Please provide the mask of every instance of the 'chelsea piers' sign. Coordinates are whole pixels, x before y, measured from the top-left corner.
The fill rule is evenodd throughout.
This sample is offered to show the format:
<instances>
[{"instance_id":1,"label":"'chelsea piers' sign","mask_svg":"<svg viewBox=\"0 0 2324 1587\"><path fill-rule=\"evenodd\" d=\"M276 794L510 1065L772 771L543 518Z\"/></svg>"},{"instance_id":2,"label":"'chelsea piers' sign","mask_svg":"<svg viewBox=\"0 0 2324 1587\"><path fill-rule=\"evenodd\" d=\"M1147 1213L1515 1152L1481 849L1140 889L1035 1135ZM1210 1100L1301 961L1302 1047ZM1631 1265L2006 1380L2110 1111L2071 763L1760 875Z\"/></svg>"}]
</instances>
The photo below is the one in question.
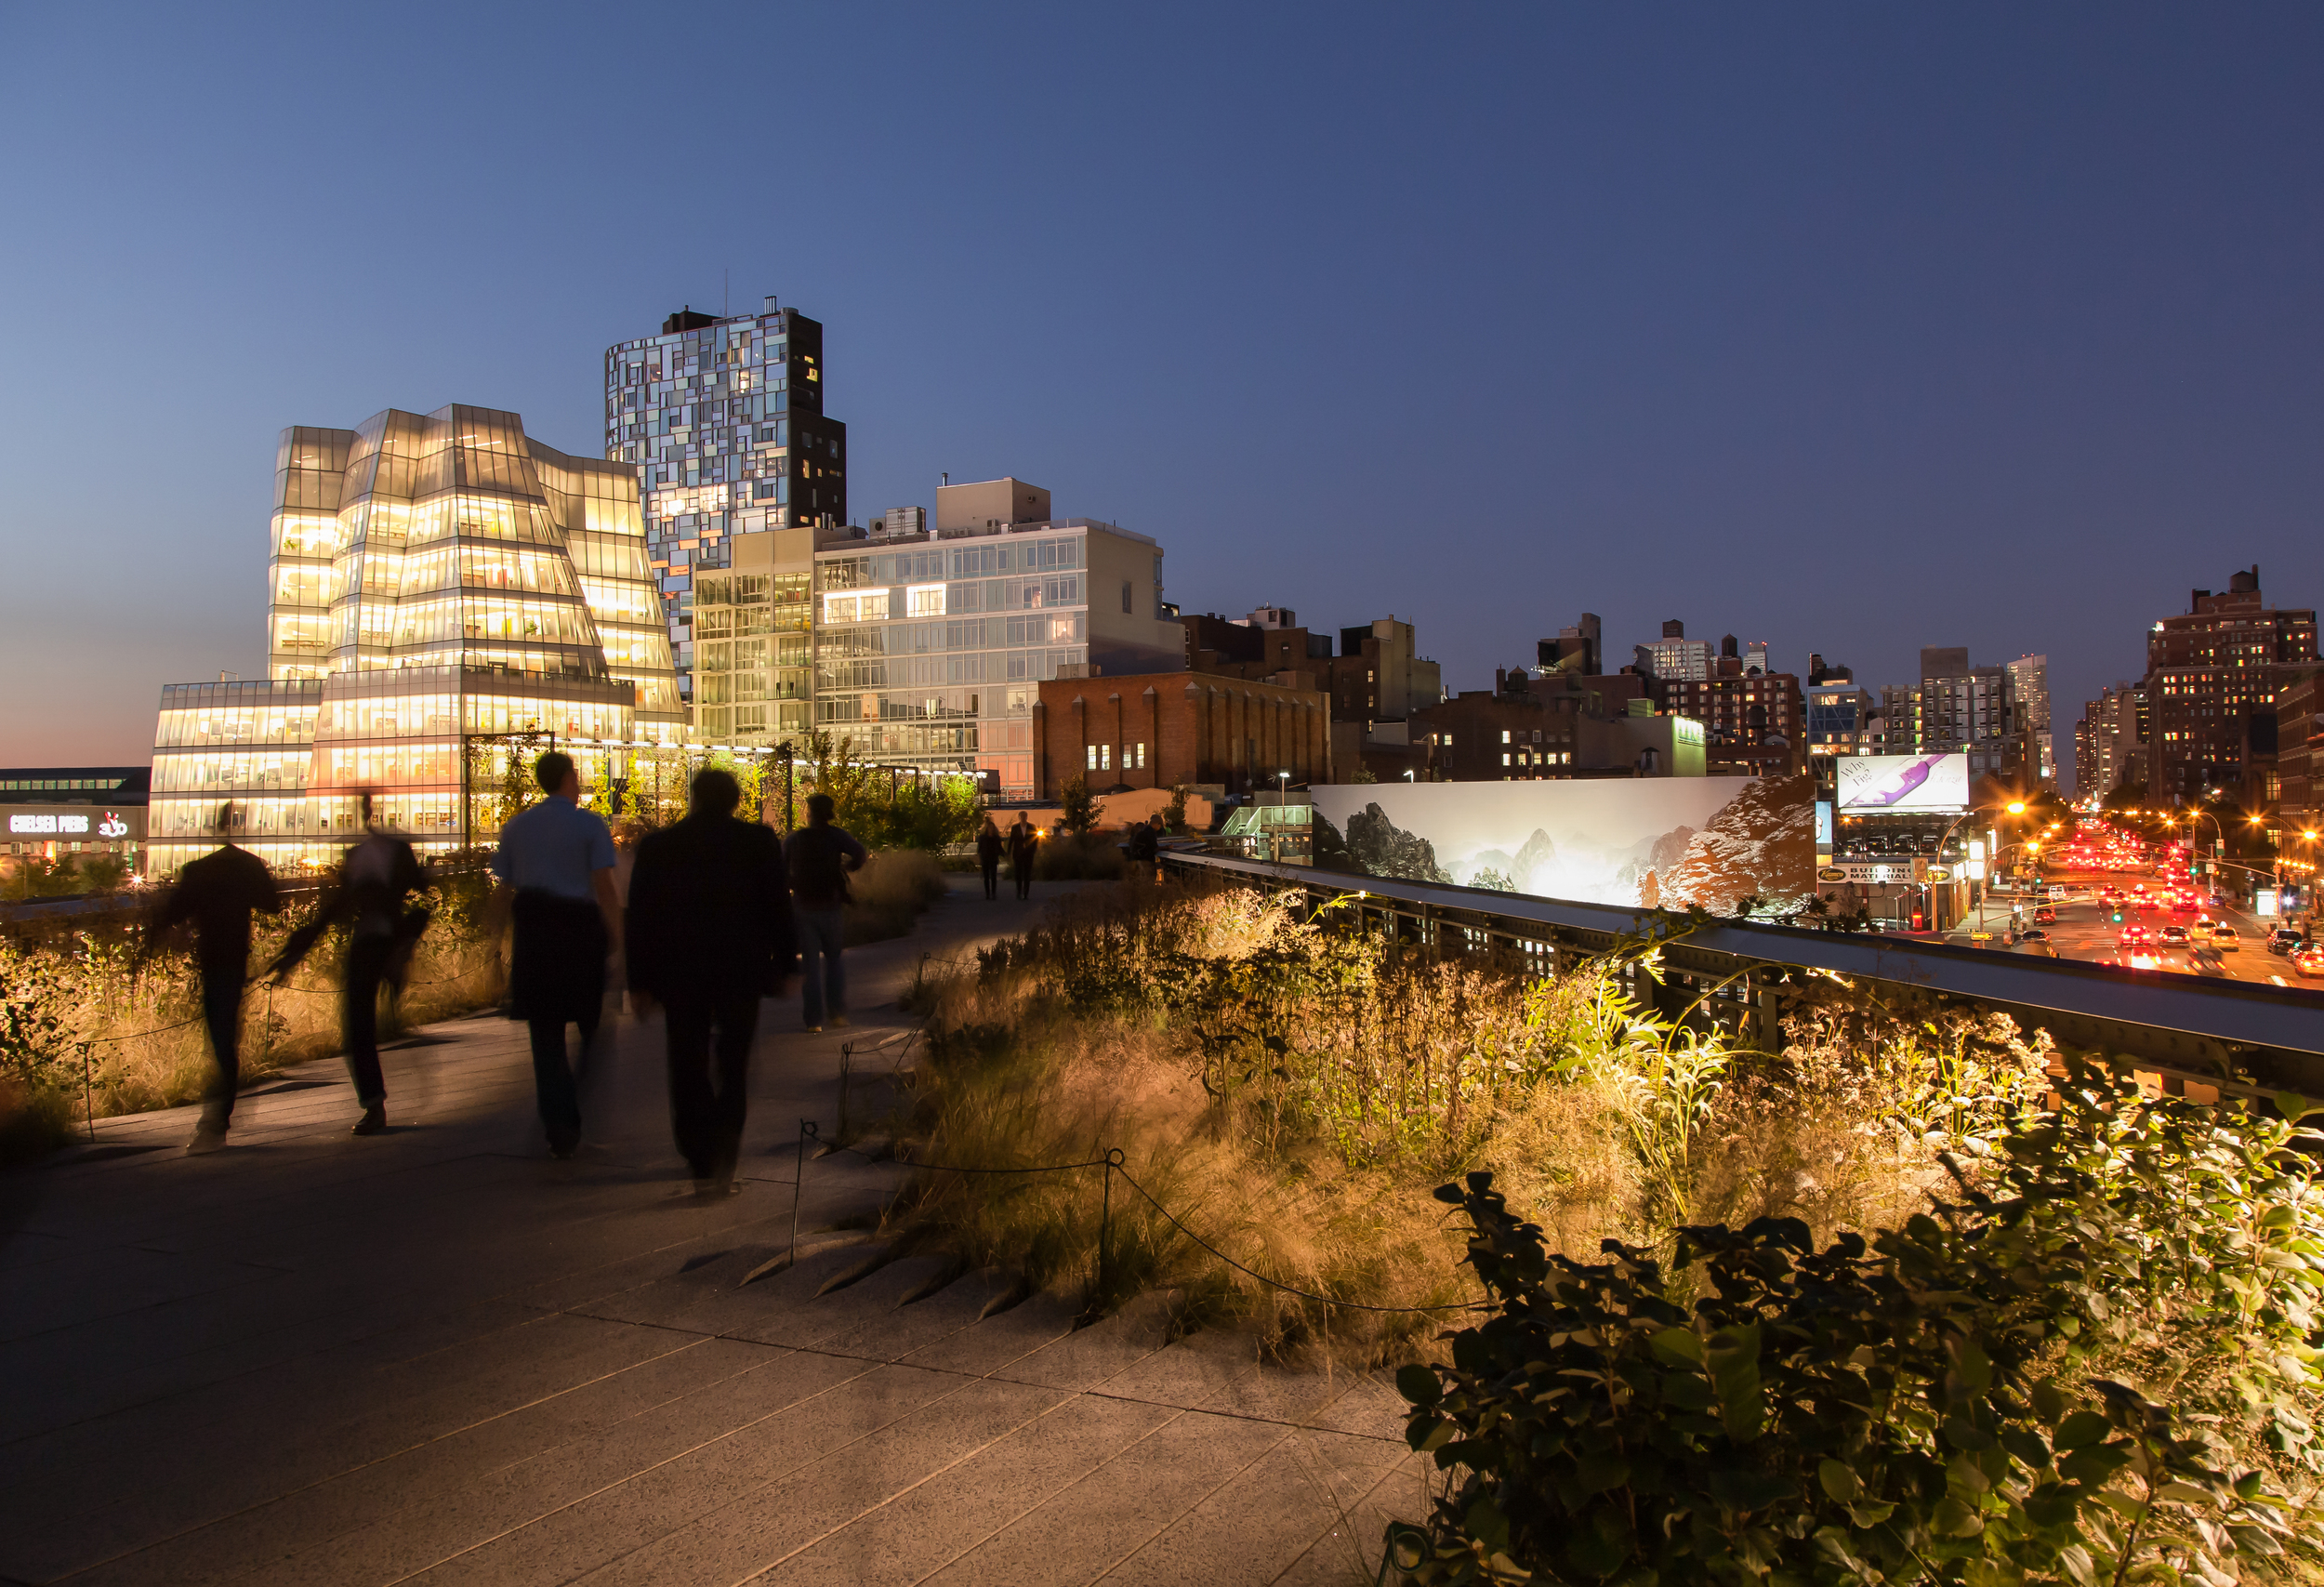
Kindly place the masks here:
<instances>
[{"instance_id":1,"label":"'chelsea piers' sign","mask_svg":"<svg viewBox=\"0 0 2324 1587\"><path fill-rule=\"evenodd\" d=\"M35 835L86 834L90 829L90 817L86 814L31 814L20 813L9 816L9 831L13 834Z\"/></svg>"}]
</instances>

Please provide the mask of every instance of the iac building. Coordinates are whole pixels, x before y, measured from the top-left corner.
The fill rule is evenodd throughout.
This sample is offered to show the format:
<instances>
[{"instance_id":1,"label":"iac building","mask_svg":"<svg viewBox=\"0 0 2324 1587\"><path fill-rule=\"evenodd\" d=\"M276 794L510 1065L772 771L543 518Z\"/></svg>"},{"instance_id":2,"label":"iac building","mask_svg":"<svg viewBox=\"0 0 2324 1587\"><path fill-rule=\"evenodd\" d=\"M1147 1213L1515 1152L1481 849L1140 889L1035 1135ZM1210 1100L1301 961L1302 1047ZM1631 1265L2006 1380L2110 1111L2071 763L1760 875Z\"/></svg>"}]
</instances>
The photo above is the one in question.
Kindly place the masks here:
<instances>
[{"instance_id":1,"label":"iac building","mask_svg":"<svg viewBox=\"0 0 2324 1587\"><path fill-rule=\"evenodd\" d=\"M167 685L162 693L148 827L149 872L158 879L214 846L220 808L236 805L235 839L280 869L328 865L360 827L359 797L371 792L376 816L429 853L491 841L497 820L472 793L519 747L554 740L579 759L590 782L624 775L627 747L681 742L687 727L659 596L650 569L634 467L561 454L526 436L519 415L456 404L425 416L388 409L353 430L293 427L281 437L271 536L267 679Z\"/></svg>"}]
</instances>

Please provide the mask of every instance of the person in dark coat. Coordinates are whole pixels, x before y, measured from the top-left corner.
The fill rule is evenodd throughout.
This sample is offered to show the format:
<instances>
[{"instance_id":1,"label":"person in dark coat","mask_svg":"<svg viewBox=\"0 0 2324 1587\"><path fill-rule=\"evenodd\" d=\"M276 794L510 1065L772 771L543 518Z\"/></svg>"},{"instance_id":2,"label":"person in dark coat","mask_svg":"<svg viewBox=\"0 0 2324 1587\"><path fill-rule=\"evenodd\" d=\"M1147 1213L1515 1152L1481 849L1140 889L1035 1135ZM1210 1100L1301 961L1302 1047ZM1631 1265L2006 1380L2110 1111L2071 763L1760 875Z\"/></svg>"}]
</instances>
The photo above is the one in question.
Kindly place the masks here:
<instances>
[{"instance_id":1,"label":"person in dark coat","mask_svg":"<svg viewBox=\"0 0 2324 1587\"><path fill-rule=\"evenodd\" d=\"M149 957L175 926L191 920L195 932L195 957L201 981L202 1014L216 1065L196 1131L185 1149L191 1156L211 1153L223 1147L238 1092L241 1004L247 982L253 913L280 914L283 905L277 885L264 862L231 840L235 807L231 801L221 809L217 828L223 841L220 848L180 867L173 887L150 922L139 959Z\"/></svg>"},{"instance_id":2,"label":"person in dark coat","mask_svg":"<svg viewBox=\"0 0 2324 1587\"><path fill-rule=\"evenodd\" d=\"M580 1096L564 1034L566 1025L578 1025L580 1056L586 1064L601 1021L608 959L620 944L622 908L614 883L615 854L611 830L600 815L580 806L579 774L570 755L550 750L535 761L535 779L548 797L505 823L490 867L500 883L495 902L511 913L510 1013L527 1022L540 1112L553 1156L569 1159L581 1141Z\"/></svg>"},{"instance_id":3,"label":"person in dark coat","mask_svg":"<svg viewBox=\"0 0 2324 1587\"><path fill-rule=\"evenodd\" d=\"M1150 822L1137 823L1129 828L1126 844L1127 854L1133 866L1153 867L1154 879L1159 880L1159 862L1160 817L1157 813Z\"/></svg>"},{"instance_id":4,"label":"person in dark coat","mask_svg":"<svg viewBox=\"0 0 2324 1587\"><path fill-rule=\"evenodd\" d=\"M1038 834L1023 813L1008 831L1008 845L1016 898L1021 901L1029 899L1035 858L1037 849Z\"/></svg>"},{"instance_id":5,"label":"person in dark coat","mask_svg":"<svg viewBox=\"0 0 2324 1587\"><path fill-rule=\"evenodd\" d=\"M710 767L693 778L688 816L639 842L630 879L625 933L627 982L635 1009L642 1017L657 1003L664 1009L673 1134L702 1194L730 1193L746 1117L749 1060L763 996L780 996L797 960L789 888L783 849L770 827L733 816L741 790L730 773Z\"/></svg>"},{"instance_id":6,"label":"person in dark coat","mask_svg":"<svg viewBox=\"0 0 2324 1587\"><path fill-rule=\"evenodd\" d=\"M326 888L314 917L291 936L270 970L278 985L284 983L328 928L345 921L350 931L342 992L342 1025L349 1066L363 1112L351 1132L362 1137L384 1132L386 1093L378 1050L378 998L382 985L392 973L401 987L400 960L430 918L424 908L406 909L405 898L432 885L411 843L373 825L371 796L366 792L359 801L367 837L348 852L339 871Z\"/></svg>"},{"instance_id":7,"label":"person in dark coat","mask_svg":"<svg viewBox=\"0 0 2324 1587\"><path fill-rule=\"evenodd\" d=\"M995 819L987 815L975 840L983 876L984 895L989 902L997 899L998 869L1005 844Z\"/></svg>"}]
</instances>

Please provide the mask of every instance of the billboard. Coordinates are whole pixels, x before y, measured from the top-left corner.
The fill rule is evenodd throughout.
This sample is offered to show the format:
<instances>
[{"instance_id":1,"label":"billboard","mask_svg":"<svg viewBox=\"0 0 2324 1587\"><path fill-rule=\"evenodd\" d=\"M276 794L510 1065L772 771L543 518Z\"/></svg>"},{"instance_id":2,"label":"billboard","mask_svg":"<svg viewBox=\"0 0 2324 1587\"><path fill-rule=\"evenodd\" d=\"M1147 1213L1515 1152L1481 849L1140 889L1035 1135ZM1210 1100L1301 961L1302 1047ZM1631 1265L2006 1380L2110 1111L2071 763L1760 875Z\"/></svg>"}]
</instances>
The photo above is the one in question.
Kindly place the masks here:
<instances>
[{"instance_id":1,"label":"billboard","mask_svg":"<svg viewBox=\"0 0 2324 1587\"><path fill-rule=\"evenodd\" d=\"M1968 757L1965 753L1841 758L1836 764L1837 809L1846 813L1957 813L1967 810L1969 800Z\"/></svg>"},{"instance_id":2,"label":"billboard","mask_svg":"<svg viewBox=\"0 0 2324 1587\"><path fill-rule=\"evenodd\" d=\"M1671 909L1698 906L1724 914L1750 897L1771 906L1804 899L1815 888L1813 780L1805 775L1777 780L1690 777L1320 786L1314 790L1316 863L1334 868L1583 902Z\"/></svg>"}]
</instances>

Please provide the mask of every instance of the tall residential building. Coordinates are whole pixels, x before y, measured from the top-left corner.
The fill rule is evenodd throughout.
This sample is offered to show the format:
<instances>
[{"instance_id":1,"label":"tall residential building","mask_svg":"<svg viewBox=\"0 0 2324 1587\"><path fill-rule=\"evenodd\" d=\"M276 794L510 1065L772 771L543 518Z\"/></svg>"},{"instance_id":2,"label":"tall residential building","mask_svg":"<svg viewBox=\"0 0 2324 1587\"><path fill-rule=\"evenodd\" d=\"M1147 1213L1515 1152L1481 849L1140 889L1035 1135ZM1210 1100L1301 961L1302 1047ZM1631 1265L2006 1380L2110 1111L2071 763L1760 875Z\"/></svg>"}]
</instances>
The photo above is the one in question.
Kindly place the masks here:
<instances>
[{"instance_id":1,"label":"tall residential building","mask_svg":"<svg viewBox=\"0 0 2324 1587\"><path fill-rule=\"evenodd\" d=\"M634 468L642 505L648 555L683 692L692 699L693 573L731 566L730 540L736 535L846 522L846 427L824 416L824 326L769 297L759 313L718 318L686 309L665 319L661 335L617 343L604 353L605 456Z\"/></svg>"},{"instance_id":2,"label":"tall residential building","mask_svg":"<svg viewBox=\"0 0 2324 1587\"><path fill-rule=\"evenodd\" d=\"M1016 481L940 488L937 529L896 536L824 535L812 555L815 638L813 715L818 727L853 742L856 754L883 762L981 774L1005 798L1032 798L1036 783L1033 712L1037 684L1059 677L1174 671L1183 666L1184 629L1163 611L1163 552L1151 538L1094 519L1008 519L1002 511L1048 510L1048 492L986 491ZM980 492L1014 506L989 510Z\"/></svg>"},{"instance_id":3,"label":"tall residential building","mask_svg":"<svg viewBox=\"0 0 2324 1587\"><path fill-rule=\"evenodd\" d=\"M1638 668L1666 681L1706 680L1713 675L1712 645L1708 641L1689 641L1684 638L1683 621L1665 620L1660 640L1635 648Z\"/></svg>"},{"instance_id":4,"label":"tall residential building","mask_svg":"<svg viewBox=\"0 0 2324 1587\"><path fill-rule=\"evenodd\" d=\"M1920 712L1921 753L1966 752L1972 779L1989 774L2007 778L2020 775L2029 768L2005 668L1995 666L1972 667L1964 647L1924 647L1921 654Z\"/></svg>"},{"instance_id":5,"label":"tall residential building","mask_svg":"<svg viewBox=\"0 0 2324 1587\"><path fill-rule=\"evenodd\" d=\"M2096 727L2099 720L2098 701L2086 702L2083 714L2076 722L2073 732L2075 779L2074 791L2078 799L2087 799L2099 792L2098 786Z\"/></svg>"},{"instance_id":6,"label":"tall residential building","mask_svg":"<svg viewBox=\"0 0 2324 1587\"><path fill-rule=\"evenodd\" d=\"M561 454L528 438L517 415L456 404L424 416L387 409L354 430L297 427L283 432L271 535L269 680L165 686L156 734L149 836L152 873L163 876L211 846L219 806L235 801L241 840L280 867L324 864L359 827L358 796L374 795L376 816L435 853L489 840L495 819L474 798L484 761L515 753L516 734L573 748L599 781L620 777L632 745L680 740L685 720L647 564L634 472L622 465Z\"/></svg>"},{"instance_id":7,"label":"tall residential building","mask_svg":"<svg viewBox=\"0 0 2324 1587\"><path fill-rule=\"evenodd\" d=\"M2234 573L2227 591L2193 590L2188 613L2155 623L2147 637L2147 787L2157 800L2200 798L2210 787L2233 788L2244 778L2244 749L2256 714L2273 715L2277 692L2317 660L2316 616L2314 609L2275 609L2266 605L2256 566Z\"/></svg>"},{"instance_id":8,"label":"tall residential building","mask_svg":"<svg viewBox=\"0 0 2324 1587\"><path fill-rule=\"evenodd\" d=\"M2093 779L2085 790L2105 799L2125 785L2144 787L2146 776L2145 690L2139 685L2123 681L2105 688L2089 708Z\"/></svg>"},{"instance_id":9,"label":"tall residential building","mask_svg":"<svg viewBox=\"0 0 2324 1587\"><path fill-rule=\"evenodd\" d=\"M2046 672L2046 655L2028 655L2003 666L2010 698L2015 708L2014 730L2029 736L2027 764L2041 783L2055 783L2057 770Z\"/></svg>"}]
</instances>

